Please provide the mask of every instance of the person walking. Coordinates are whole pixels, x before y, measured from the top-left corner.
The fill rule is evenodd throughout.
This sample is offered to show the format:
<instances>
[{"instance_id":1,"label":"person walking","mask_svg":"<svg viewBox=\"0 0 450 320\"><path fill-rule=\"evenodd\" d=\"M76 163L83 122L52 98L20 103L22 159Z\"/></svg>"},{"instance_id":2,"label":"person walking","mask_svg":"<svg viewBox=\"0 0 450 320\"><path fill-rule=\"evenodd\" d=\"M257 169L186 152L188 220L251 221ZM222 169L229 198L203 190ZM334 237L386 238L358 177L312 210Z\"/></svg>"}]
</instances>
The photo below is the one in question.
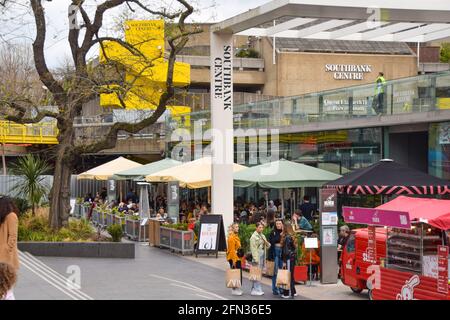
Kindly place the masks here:
<instances>
[{"instance_id":1,"label":"person walking","mask_svg":"<svg viewBox=\"0 0 450 320\"><path fill-rule=\"evenodd\" d=\"M287 268L290 272L290 289L283 292L282 298L293 298L297 295L295 287L294 275L294 271L297 254L297 240L296 235L291 224L286 224L283 232L281 237L281 241L283 262L283 267Z\"/></svg>"},{"instance_id":2,"label":"person walking","mask_svg":"<svg viewBox=\"0 0 450 320\"><path fill-rule=\"evenodd\" d=\"M260 222L256 224L256 230L252 235L250 239L250 248L252 256L252 265L261 269L262 270L264 266L265 262L265 255L266 249L270 248L270 244L267 240L263 233L264 225ZM252 281L251 295L258 296L264 295L260 281Z\"/></svg>"},{"instance_id":3,"label":"person walking","mask_svg":"<svg viewBox=\"0 0 450 320\"><path fill-rule=\"evenodd\" d=\"M0 198L0 263L4 263L9 264L16 272L19 268L19 264L17 244L18 228L18 215L19 211L11 198L2 196ZM11 290L10 295L14 296Z\"/></svg>"},{"instance_id":4,"label":"person walking","mask_svg":"<svg viewBox=\"0 0 450 320\"><path fill-rule=\"evenodd\" d=\"M383 72L379 72L379 74L375 82L376 82L375 93L375 112L379 115L383 114L384 104L385 91L386 85L386 81L384 77L384 73Z\"/></svg>"},{"instance_id":5,"label":"person walking","mask_svg":"<svg viewBox=\"0 0 450 320\"><path fill-rule=\"evenodd\" d=\"M239 269L241 276L241 287L242 285L242 264L241 260L242 256L240 258L241 248L241 244L239 236L239 224L234 222L231 226L227 242L227 255L226 257L231 269ZM239 288L232 288L232 295L241 296L244 292Z\"/></svg>"},{"instance_id":6,"label":"person walking","mask_svg":"<svg viewBox=\"0 0 450 320\"><path fill-rule=\"evenodd\" d=\"M274 296L280 295L284 292L276 286L276 281L278 269L282 268L283 264L282 254L281 237L283 230L284 225L282 220L278 219L275 223L275 225L269 236L270 249L269 252L269 259L274 262L274 273L272 277L272 292Z\"/></svg>"}]
</instances>

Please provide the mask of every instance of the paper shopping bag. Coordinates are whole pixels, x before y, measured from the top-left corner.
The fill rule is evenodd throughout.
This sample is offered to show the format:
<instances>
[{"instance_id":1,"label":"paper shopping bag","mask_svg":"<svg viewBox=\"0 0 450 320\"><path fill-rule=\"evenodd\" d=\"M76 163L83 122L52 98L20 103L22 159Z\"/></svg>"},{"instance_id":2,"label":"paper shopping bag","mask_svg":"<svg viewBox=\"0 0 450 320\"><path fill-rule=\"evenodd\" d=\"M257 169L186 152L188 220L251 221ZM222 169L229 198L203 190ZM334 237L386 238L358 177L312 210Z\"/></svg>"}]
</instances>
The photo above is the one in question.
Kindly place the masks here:
<instances>
[{"instance_id":1,"label":"paper shopping bag","mask_svg":"<svg viewBox=\"0 0 450 320\"><path fill-rule=\"evenodd\" d=\"M252 281L261 281L262 277L262 269L257 266L251 266L249 272L249 280Z\"/></svg>"},{"instance_id":2,"label":"paper shopping bag","mask_svg":"<svg viewBox=\"0 0 450 320\"><path fill-rule=\"evenodd\" d=\"M289 270L281 269L279 269L277 275L276 282L276 286L278 287L286 290L290 288L290 282L291 274Z\"/></svg>"},{"instance_id":3,"label":"paper shopping bag","mask_svg":"<svg viewBox=\"0 0 450 320\"><path fill-rule=\"evenodd\" d=\"M240 288L242 284L241 283L241 270L239 269L228 269L226 272L226 287L229 288Z\"/></svg>"},{"instance_id":4,"label":"paper shopping bag","mask_svg":"<svg viewBox=\"0 0 450 320\"><path fill-rule=\"evenodd\" d=\"M265 274L268 276L272 276L274 275L275 263L274 261L266 261L266 270Z\"/></svg>"}]
</instances>

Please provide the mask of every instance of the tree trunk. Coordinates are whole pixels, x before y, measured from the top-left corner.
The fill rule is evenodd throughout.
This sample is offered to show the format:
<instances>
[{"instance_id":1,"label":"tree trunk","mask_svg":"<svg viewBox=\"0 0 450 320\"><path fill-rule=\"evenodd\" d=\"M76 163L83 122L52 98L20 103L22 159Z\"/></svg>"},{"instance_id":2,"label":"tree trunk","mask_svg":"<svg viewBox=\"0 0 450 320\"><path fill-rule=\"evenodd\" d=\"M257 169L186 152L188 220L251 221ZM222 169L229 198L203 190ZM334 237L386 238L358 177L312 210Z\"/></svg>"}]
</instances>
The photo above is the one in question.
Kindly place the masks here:
<instances>
[{"instance_id":1,"label":"tree trunk","mask_svg":"<svg viewBox=\"0 0 450 320\"><path fill-rule=\"evenodd\" d=\"M50 194L50 205L49 224L52 229L56 230L67 225L68 223L70 211L70 185L71 175L74 165L74 156L71 149L72 147L72 141L73 127L58 123L59 134L58 139L59 143L57 148L55 161L54 178Z\"/></svg>"},{"instance_id":2,"label":"tree trunk","mask_svg":"<svg viewBox=\"0 0 450 320\"><path fill-rule=\"evenodd\" d=\"M53 183L51 191L50 202L50 215L49 217L50 227L55 230L67 225L70 211L70 183L72 168L71 164L64 156L60 157L58 154L55 165L55 170Z\"/></svg>"}]
</instances>

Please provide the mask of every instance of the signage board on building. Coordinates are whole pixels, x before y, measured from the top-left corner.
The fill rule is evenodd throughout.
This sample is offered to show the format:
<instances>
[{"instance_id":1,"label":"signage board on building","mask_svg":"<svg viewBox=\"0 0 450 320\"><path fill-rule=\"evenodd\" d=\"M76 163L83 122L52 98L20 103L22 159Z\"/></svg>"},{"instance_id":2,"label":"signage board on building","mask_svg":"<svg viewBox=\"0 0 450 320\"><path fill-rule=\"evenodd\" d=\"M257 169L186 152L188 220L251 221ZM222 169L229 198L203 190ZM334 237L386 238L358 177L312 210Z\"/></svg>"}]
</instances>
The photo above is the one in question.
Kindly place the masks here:
<instances>
[{"instance_id":1,"label":"signage board on building","mask_svg":"<svg viewBox=\"0 0 450 320\"><path fill-rule=\"evenodd\" d=\"M374 226L385 226L403 229L411 229L411 224L410 218L408 212L397 211L387 210L382 210L370 208L343 207L343 213L344 219L346 223L363 224Z\"/></svg>"},{"instance_id":2,"label":"signage board on building","mask_svg":"<svg viewBox=\"0 0 450 320\"><path fill-rule=\"evenodd\" d=\"M364 80L364 75L368 73L372 73L372 66L367 64L360 65L350 64L325 64L325 71L333 74L333 78L336 80Z\"/></svg>"},{"instance_id":3,"label":"signage board on building","mask_svg":"<svg viewBox=\"0 0 450 320\"><path fill-rule=\"evenodd\" d=\"M437 291L441 293L448 294L448 263L449 247L447 246L438 246L438 272Z\"/></svg>"}]
</instances>

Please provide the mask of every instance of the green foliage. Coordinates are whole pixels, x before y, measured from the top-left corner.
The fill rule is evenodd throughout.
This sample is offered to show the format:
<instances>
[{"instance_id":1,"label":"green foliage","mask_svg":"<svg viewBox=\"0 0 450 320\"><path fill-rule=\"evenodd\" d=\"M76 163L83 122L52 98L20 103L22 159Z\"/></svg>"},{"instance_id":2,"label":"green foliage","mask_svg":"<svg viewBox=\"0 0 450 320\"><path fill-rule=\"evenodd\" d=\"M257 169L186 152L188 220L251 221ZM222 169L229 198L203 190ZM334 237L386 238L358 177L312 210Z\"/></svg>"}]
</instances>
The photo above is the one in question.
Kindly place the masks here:
<instances>
[{"instance_id":1,"label":"green foliage","mask_svg":"<svg viewBox=\"0 0 450 320\"><path fill-rule=\"evenodd\" d=\"M250 48L249 49L245 48L243 49L239 49L236 54L236 57L241 58L260 58L260 56L259 52L254 49Z\"/></svg>"},{"instance_id":2,"label":"green foliage","mask_svg":"<svg viewBox=\"0 0 450 320\"><path fill-rule=\"evenodd\" d=\"M65 242L86 241L91 240L95 235L95 231L91 226L87 220L70 220L68 226L64 227L57 231L50 228L48 224L48 217L42 214L39 214L34 216L30 214L25 214L19 218L18 235L19 241L37 241L58 242L67 241Z\"/></svg>"},{"instance_id":3,"label":"green foliage","mask_svg":"<svg viewBox=\"0 0 450 320\"><path fill-rule=\"evenodd\" d=\"M25 214L30 208L30 205L27 199L20 198L16 197L18 198L13 198L13 200L17 207L19 211L19 215Z\"/></svg>"},{"instance_id":4,"label":"green foliage","mask_svg":"<svg viewBox=\"0 0 450 320\"><path fill-rule=\"evenodd\" d=\"M112 225L110 225L107 229L108 233L111 235L113 242L121 242L121 240L123 235L123 231L121 226L116 224Z\"/></svg>"},{"instance_id":5,"label":"green foliage","mask_svg":"<svg viewBox=\"0 0 450 320\"><path fill-rule=\"evenodd\" d=\"M135 220L136 221L140 220L140 216L138 215L130 215L128 216L130 220Z\"/></svg>"},{"instance_id":6,"label":"green foliage","mask_svg":"<svg viewBox=\"0 0 450 320\"><path fill-rule=\"evenodd\" d=\"M176 224L170 224L164 225L164 227L177 230L184 231L188 231L188 224L186 223L178 223Z\"/></svg>"},{"instance_id":7,"label":"green foliage","mask_svg":"<svg viewBox=\"0 0 450 320\"><path fill-rule=\"evenodd\" d=\"M444 63L450 63L450 43L444 43L441 45L440 58L441 62Z\"/></svg>"},{"instance_id":8,"label":"green foliage","mask_svg":"<svg viewBox=\"0 0 450 320\"><path fill-rule=\"evenodd\" d=\"M250 238L255 231L256 229L256 225L254 224L248 224L250 225L244 224L240 224L239 227L239 237L241 242L241 246L246 254L250 252Z\"/></svg>"},{"instance_id":9,"label":"green foliage","mask_svg":"<svg viewBox=\"0 0 450 320\"><path fill-rule=\"evenodd\" d=\"M45 183L43 175L47 173L51 168L46 161L32 154L28 154L18 159L17 163L12 165L11 172L15 175L20 176L24 179L23 183L20 183L13 187L11 191L16 192L27 200L31 204L33 216L35 213L35 209L41 202L41 201L49 191L49 186Z\"/></svg>"}]
</instances>

